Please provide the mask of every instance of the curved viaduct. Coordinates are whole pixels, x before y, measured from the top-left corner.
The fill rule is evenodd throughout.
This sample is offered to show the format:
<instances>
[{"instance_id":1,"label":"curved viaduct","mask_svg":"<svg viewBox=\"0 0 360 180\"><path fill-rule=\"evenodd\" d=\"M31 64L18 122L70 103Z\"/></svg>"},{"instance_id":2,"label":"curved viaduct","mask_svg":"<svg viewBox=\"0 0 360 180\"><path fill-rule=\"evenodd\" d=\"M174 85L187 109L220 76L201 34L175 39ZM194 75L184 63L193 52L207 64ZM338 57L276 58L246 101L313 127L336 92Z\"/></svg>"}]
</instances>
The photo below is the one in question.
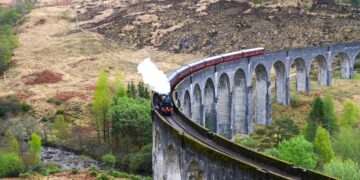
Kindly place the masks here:
<instances>
[{"instance_id":1,"label":"curved viaduct","mask_svg":"<svg viewBox=\"0 0 360 180\"><path fill-rule=\"evenodd\" d=\"M154 179L280 179L329 179L331 178L313 171L295 167L293 165L235 144L227 139L231 139L236 134L246 134L252 132L253 124L271 124L271 90L274 86L276 102L286 105L290 104L290 80L294 79L296 83L296 91L309 92L311 88L310 83L311 64L316 64L318 83L323 86L330 86L334 69L340 69L341 78L351 78L354 73L355 60L360 57L360 43L344 43L327 46L292 49L275 52L267 52L263 55L226 62L214 66L208 67L188 76L175 86L171 93L176 106L175 111L171 116L163 116L154 107L152 112L153 120L153 165ZM185 68L181 68L169 76L170 80ZM156 106L157 96L153 95L153 107ZM274 73L274 84L270 79Z\"/></svg>"}]
</instances>

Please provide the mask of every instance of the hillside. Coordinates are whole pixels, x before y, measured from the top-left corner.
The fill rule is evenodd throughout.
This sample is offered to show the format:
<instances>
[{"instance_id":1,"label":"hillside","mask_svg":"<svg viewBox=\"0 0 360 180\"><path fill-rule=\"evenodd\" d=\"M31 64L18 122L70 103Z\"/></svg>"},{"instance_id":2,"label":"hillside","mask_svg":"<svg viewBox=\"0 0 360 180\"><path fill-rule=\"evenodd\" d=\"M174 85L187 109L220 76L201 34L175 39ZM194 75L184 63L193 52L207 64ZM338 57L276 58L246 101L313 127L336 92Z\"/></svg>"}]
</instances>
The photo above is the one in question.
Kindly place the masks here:
<instances>
[{"instance_id":1,"label":"hillside","mask_svg":"<svg viewBox=\"0 0 360 180\"><path fill-rule=\"evenodd\" d=\"M137 111L146 109L135 119L131 111L127 111L131 116L110 114L118 111L106 111L107 126L103 125L104 136L97 133L96 114L91 106L100 71L105 70L111 82L104 94L109 95L114 89L113 82L115 74L119 73L123 82L140 81L140 76L137 72L137 65L149 56L157 66L167 74L183 65L204 57L241 49L262 46L271 51L289 48L323 45L340 42L360 41L360 10L346 5L313 5L312 0L272 0L262 4L254 4L253 1L243 0L222 1L216 0L152 0L142 1L134 0L122 1L108 0L102 1L42 0L40 4L15 25L14 29L19 41L19 46L14 53L9 67L0 78L0 104L6 101L5 105L20 109L18 114L4 113L0 118L0 142L6 137L5 130L11 129L21 137L20 142L26 151L31 131L39 133L43 141L48 145L61 147L81 153L93 156L98 159L107 153L114 153L118 161L117 168L123 168L130 172L145 175L151 175L151 131L150 100L144 100L140 98L126 97L111 98L111 106L116 110L131 109ZM272 120L291 117L302 130L305 126L312 99L328 92L333 95L335 110L339 118L344 112L343 103L347 98L360 105L360 95L358 88L360 80L358 71L351 80L334 77L332 87L319 87L312 78L310 94L296 92L294 75L291 71L291 106L285 106L272 102ZM74 174L68 171L48 176L39 176L39 179L96 179L87 171ZM123 131L116 122L124 121L119 117L132 120L133 125ZM6 7L13 1L9 0L0 0L0 6ZM105 140L105 127L111 132L111 139ZM275 97L274 87L271 95ZM15 99L12 95L17 96L20 100ZM271 77L273 85L275 77Z\"/></svg>"},{"instance_id":2,"label":"hillside","mask_svg":"<svg viewBox=\"0 0 360 180\"><path fill-rule=\"evenodd\" d=\"M148 57L152 58L160 68L166 72L175 69L183 64L196 60L199 56L180 54L174 55L167 52L155 50L151 48L133 49L120 46L96 33L90 32L83 32L78 28L76 24L74 11L68 6L55 6L35 9L29 14L25 18L16 28L20 43L20 47L15 52L13 58L11 67L6 72L4 76L0 78L0 97L4 97L8 95L15 94L22 99L35 106L38 118L55 112L56 108L53 104L46 102L50 98L60 99L65 102L70 101L64 108L73 109L79 106L79 102L83 102L90 103L100 69L104 69L110 73L110 76L114 76L116 72L120 73L124 81L138 81L140 77L137 73L136 67L139 62ZM80 113L75 116L83 119Z\"/></svg>"},{"instance_id":3,"label":"hillside","mask_svg":"<svg viewBox=\"0 0 360 180\"><path fill-rule=\"evenodd\" d=\"M154 47L158 49L178 53L187 53L212 55L247 48L262 46L269 50L274 50L319 45L341 42L359 41L360 27L360 11L345 5L334 6L330 5L314 5L304 4L288 3L271 2L261 5L254 5L247 2L210 0L190 1L145 1L141 3L124 5L112 5L97 3L90 3L79 10L79 19L83 28L90 29L104 35L122 45L140 48L147 47Z\"/></svg>"}]
</instances>

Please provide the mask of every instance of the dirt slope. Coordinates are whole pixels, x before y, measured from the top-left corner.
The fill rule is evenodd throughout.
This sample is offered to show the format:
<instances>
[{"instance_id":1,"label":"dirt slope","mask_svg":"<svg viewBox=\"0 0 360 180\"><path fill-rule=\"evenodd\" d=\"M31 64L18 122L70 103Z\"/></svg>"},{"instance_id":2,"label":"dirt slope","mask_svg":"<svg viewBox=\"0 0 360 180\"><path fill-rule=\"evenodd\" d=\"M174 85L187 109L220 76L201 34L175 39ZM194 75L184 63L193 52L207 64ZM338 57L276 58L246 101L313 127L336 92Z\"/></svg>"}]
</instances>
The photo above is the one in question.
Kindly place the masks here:
<instances>
[{"instance_id":1,"label":"dirt slope","mask_svg":"<svg viewBox=\"0 0 360 180\"><path fill-rule=\"evenodd\" d=\"M253 6L247 2L207 0L191 1L194 3L187 3L190 1L175 0L177 1L147 1L142 3L111 7L113 14L107 14L105 19L94 21L89 21L108 11L109 7L101 4L90 4L84 7L85 11L80 11L79 20L86 22L81 25L85 28L95 28L97 32L115 40L120 44L141 48L151 46L159 49L178 53L182 52L189 53L216 54L247 48L262 46L269 50L278 50L286 48L292 48L341 42L360 41L360 11L347 6L335 6L315 5L307 8L304 4L297 7L293 6L297 3L283 3L279 2Z\"/></svg>"},{"instance_id":2,"label":"dirt slope","mask_svg":"<svg viewBox=\"0 0 360 180\"><path fill-rule=\"evenodd\" d=\"M68 6L64 7L46 7L33 10L16 29L20 42L20 47L16 49L12 67L0 79L0 97L12 94L16 94L21 98L31 103L38 111L40 117L46 114L51 114L55 109L54 105L46 102L50 97L72 101L90 103L91 98L100 69L104 69L110 73L112 79L116 72L120 72L124 81L137 81L141 77L137 74L136 65L145 58L151 57L156 64L166 72L170 71L177 68L182 64L197 60L198 56L191 55L177 54L176 55L165 52L153 50L151 48L133 49L121 47L109 40L96 33L80 31L76 25L74 11Z\"/></svg>"}]
</instances>

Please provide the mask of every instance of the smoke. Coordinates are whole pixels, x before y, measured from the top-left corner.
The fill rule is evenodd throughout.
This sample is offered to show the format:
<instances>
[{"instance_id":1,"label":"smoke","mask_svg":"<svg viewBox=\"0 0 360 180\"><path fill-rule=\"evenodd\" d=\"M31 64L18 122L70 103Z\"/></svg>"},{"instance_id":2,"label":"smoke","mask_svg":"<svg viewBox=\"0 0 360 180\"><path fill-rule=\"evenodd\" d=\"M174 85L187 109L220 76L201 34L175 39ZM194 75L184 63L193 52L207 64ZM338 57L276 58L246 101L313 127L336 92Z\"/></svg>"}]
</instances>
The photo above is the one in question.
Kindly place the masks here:
<instances>
[{"instance_id":1,"label":"smoke","mask_svg":"<svg viewBox=\"0 0 360 180\"><path fill-rule=\"evenodd\" d=\"M151 62L150 58L146 58L143 62L139 64L137 68L139 73L142 75L142 80L143 78L144 83L148 84L152 90L158 93L163 94L168 94L170 91L170 84L166 76L163 71L159 70L155 65L155 64Z\"/></svg>"}]
</instances>

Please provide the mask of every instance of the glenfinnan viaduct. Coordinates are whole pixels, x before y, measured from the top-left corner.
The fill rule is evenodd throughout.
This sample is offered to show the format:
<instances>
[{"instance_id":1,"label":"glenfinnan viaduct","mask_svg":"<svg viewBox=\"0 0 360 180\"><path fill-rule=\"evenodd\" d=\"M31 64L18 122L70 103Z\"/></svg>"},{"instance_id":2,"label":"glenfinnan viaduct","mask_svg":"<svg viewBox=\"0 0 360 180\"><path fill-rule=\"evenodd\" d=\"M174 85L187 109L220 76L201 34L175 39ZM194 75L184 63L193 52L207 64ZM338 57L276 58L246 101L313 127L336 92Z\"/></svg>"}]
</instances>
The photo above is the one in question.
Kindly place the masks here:
<instances>
[{"instance_id":1,"label":"glenfinnan viaduct","mask_svg":"<svg viewBox=\"0 0 360 180\"><path fill-rule=\"evenodd\" d=\"M275 86L275 102L285 105L290 104L290 81L295 80L297 91L310 92L310 73L312 64L317 64L318 84L325 86L331 86L333 68L340 68L342 78L353 78L355 60L360 57L360 43L344 43L318 47L292 49L275 52L267 52L262 55L222 63L202 69L186 77L176 85L171 94L176 105L175 112L170 116L165 116L156 110L157 95L153 96L153 165L154 179L160 180L215 179L332 179L317 172L296 167L290 164L235 144L229 140L236 134L246 134L252 132L253 124L270 124L272 120L271 115L271 89ZM186 66L169 75L170 80L174 78L186 68L197 65L193 63ZM271 83L272 68L275 76L275 83ZM333 63L339 59L339 64Z\"/></svg>"}]
</instances>

